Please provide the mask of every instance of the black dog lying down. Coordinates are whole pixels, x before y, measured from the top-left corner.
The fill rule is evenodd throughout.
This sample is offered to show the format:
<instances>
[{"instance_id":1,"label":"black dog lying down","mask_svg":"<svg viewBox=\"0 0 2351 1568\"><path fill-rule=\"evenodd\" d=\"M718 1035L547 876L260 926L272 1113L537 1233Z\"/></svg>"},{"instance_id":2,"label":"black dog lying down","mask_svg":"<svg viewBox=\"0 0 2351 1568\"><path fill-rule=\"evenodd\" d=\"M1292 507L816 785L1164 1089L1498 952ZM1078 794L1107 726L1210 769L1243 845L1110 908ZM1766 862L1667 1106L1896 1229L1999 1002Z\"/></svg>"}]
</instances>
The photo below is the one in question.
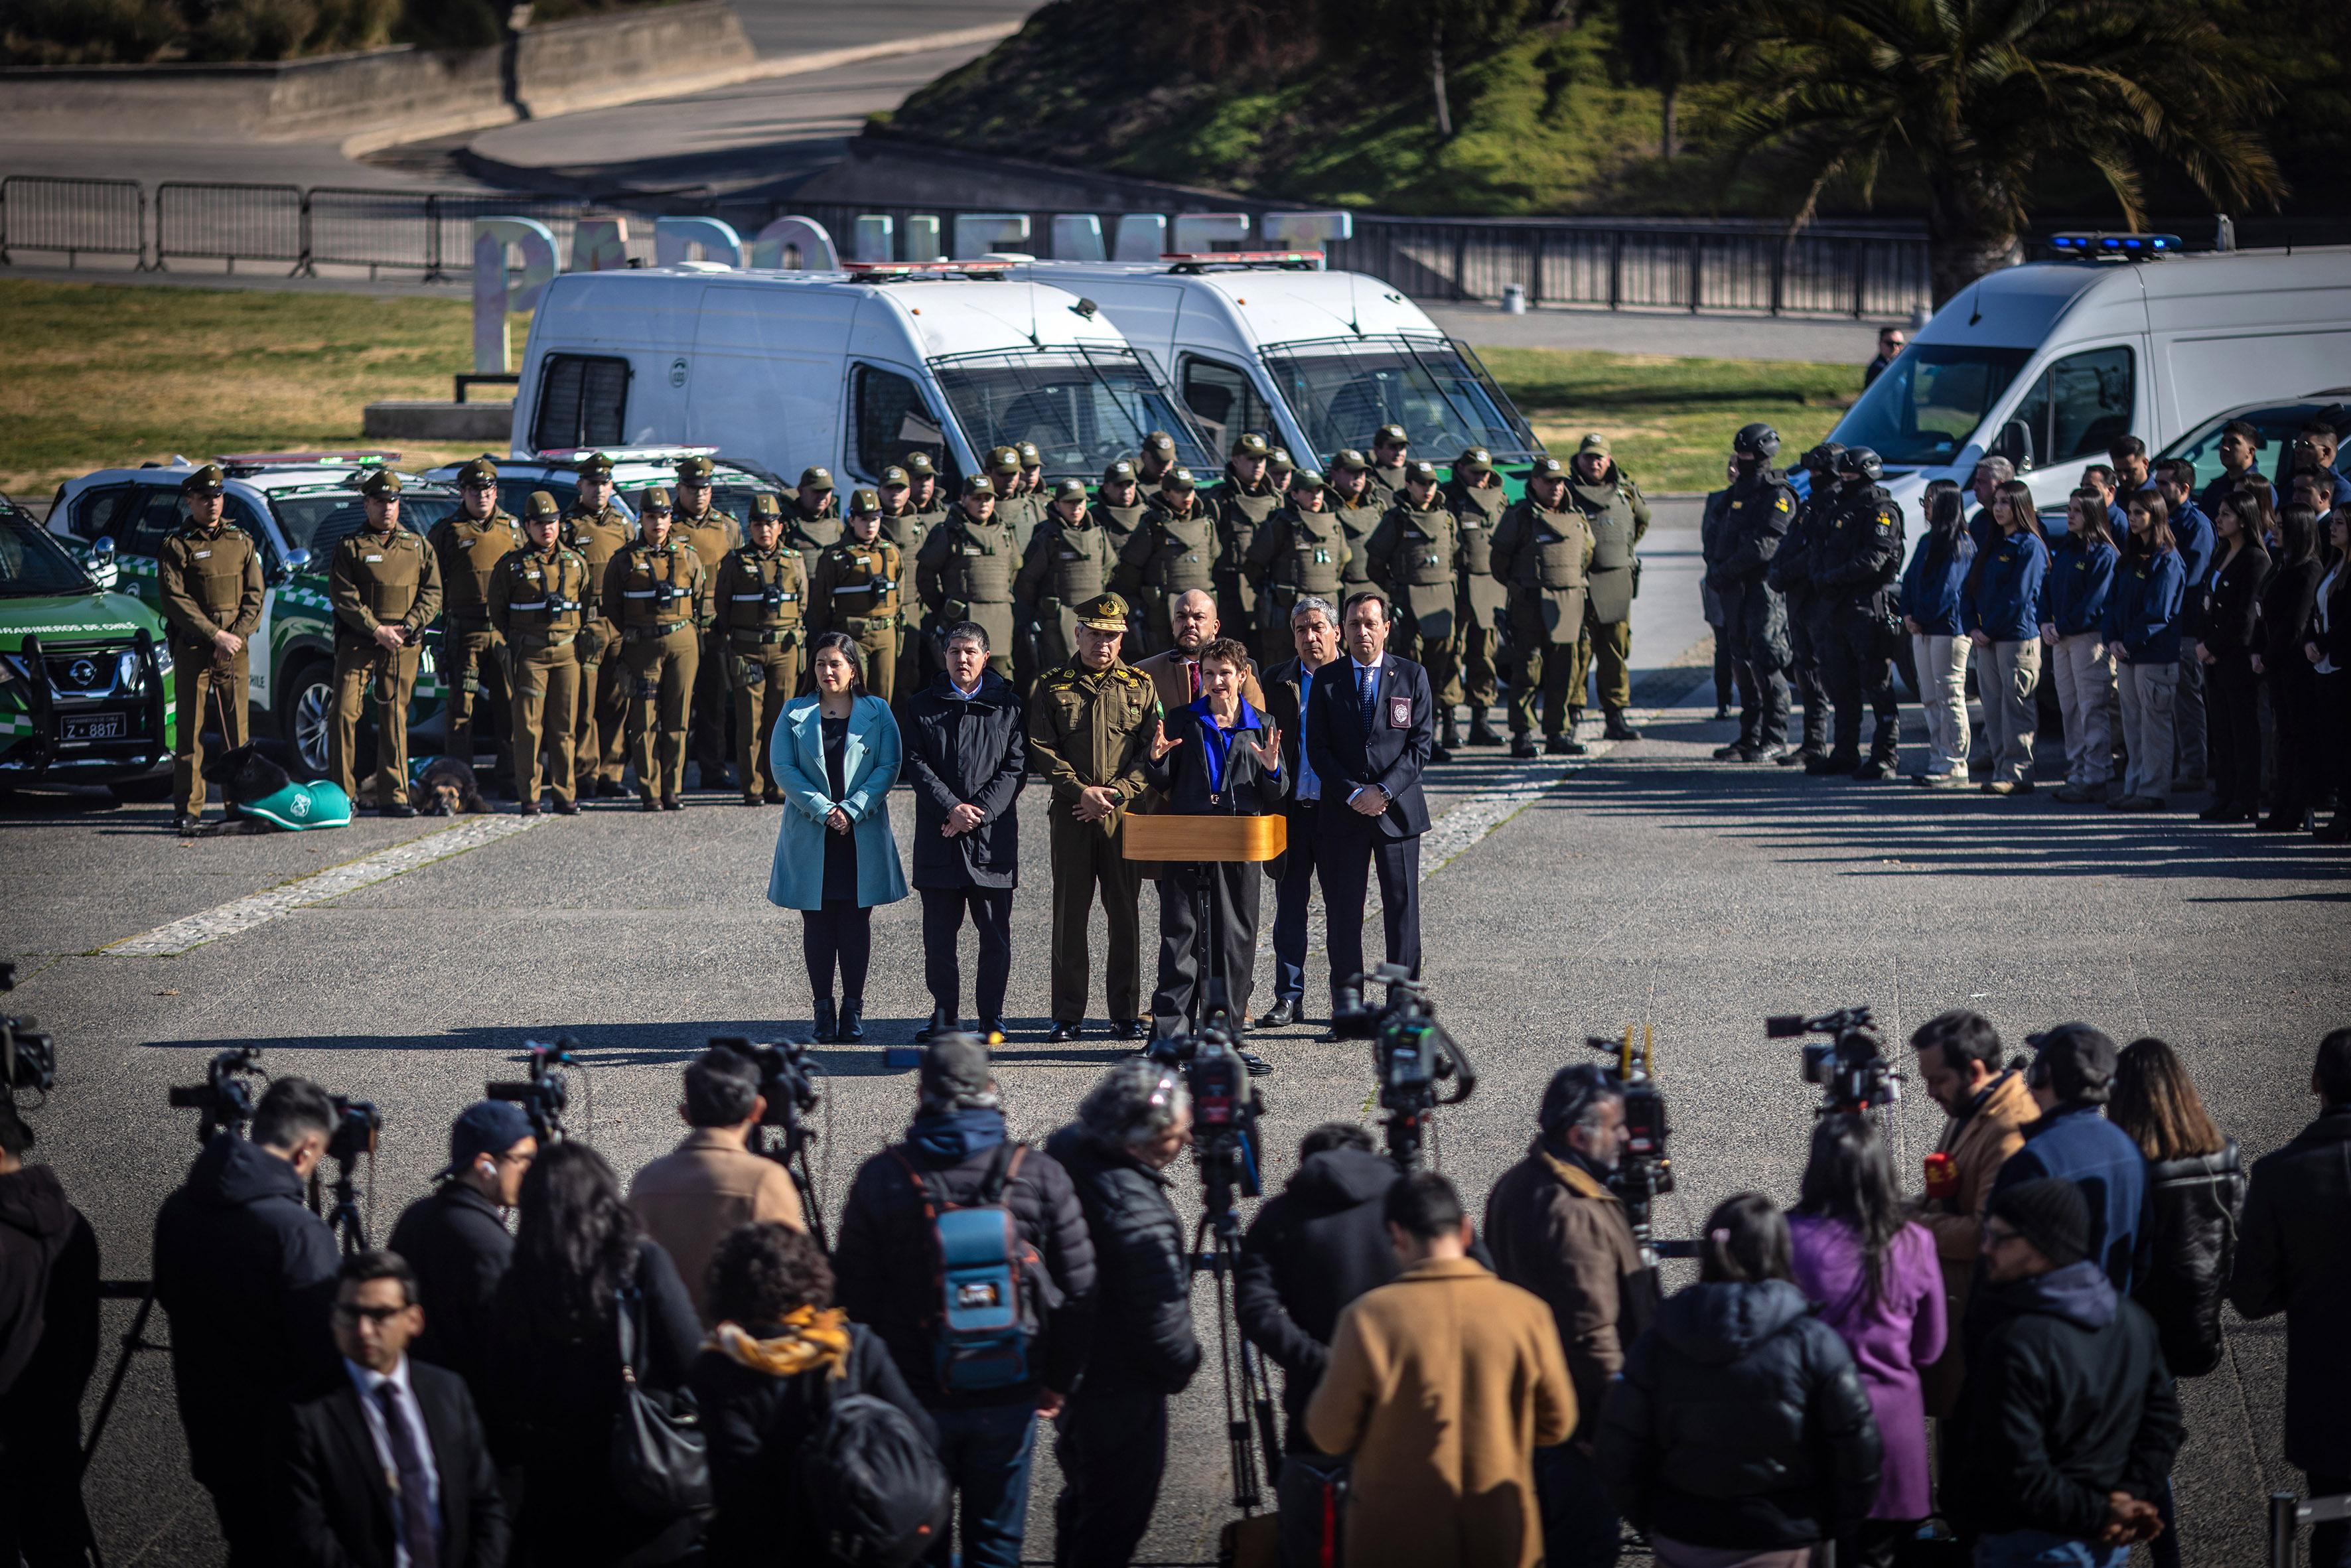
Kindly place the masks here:
<instances>
[{"instance_id":1,"label":"black dog lying down","mask_svg":"<svg viewBox=\"0 0 2351 1568\"><path fill-rule=\"evenodd\" d=\"M452 756L434 758L421 772L412 791L413 801L421 813L430 815L484 814L493 810L481 794L474 769L469 764Z\"/></svg>"},{"instance_id":2,"label":"black dog lying down","mask_svg":"<svg viewBox=\"0 0 2351 1568\"><path fill-rule=\"evenodd\" d=\"M308 772L294 747L280 740L259 740L208 757L202 769L205 780L219 789L226 803L227 818L204 831L210 835L302 830L345 825L351 816L349 799L334 785L296 783L296 771Z\"/></svg>"}]
</instances>

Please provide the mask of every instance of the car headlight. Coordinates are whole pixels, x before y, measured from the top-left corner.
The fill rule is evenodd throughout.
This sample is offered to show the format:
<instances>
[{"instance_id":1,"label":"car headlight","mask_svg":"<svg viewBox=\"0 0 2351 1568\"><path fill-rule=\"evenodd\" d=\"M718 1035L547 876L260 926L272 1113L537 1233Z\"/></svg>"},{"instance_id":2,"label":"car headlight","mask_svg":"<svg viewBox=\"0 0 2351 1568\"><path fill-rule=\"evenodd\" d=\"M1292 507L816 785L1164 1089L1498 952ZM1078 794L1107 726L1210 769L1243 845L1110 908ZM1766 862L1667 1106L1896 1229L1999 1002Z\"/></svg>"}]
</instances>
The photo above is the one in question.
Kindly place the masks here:
<instances>
[{"instance_id":1,"label":"car headlight","mask_svg":"<svg viewBox=\"0 0 2351 1568\"><path fill-rule=\"evenodd\" d=\"M157 672L160 679L168 681L174 673L175 664L168 640L159 640L155 645Z\"/></svg>"}]
</instances>

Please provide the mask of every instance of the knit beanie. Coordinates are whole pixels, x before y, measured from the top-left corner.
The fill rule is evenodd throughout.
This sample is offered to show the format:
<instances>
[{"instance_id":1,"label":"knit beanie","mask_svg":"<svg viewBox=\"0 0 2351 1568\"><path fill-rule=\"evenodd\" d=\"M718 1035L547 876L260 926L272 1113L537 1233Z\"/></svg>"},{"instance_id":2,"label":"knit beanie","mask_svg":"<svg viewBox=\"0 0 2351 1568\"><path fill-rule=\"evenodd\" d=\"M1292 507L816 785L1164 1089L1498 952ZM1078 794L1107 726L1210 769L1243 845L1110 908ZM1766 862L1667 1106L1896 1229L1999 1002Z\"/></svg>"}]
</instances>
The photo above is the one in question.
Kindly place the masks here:
<instances>
[{"instance_id":1,"label":"knit beanie","mask_svg":"<svg viewBox=\"0 0 2351 1568\"><path fill-rule=\"evenodd\" d=\"M2079 1022L2063 1024L2048 1031L2028 1037L2028 1043L2036 1048L2032 1078L2047 1083L2061 1104L2104 1103L2110 1098L2110 1086L2118 1068L2118 1051L2111 1037L2092 1026Z\"/></svg>"},{"instance_id":2,"label":"knit beanie","mask_svg":"<svg viewBox=\"0 0 2351 1568\"><path fill-rule=\"evenodd\" d=\"M2091 1236L2088 1203L2075 1183L2059 1177L2043 1177L2016 1184L1995 1194L1988 1204L1989 1214L2006 1222L2055 1268L2064 1268L2086 1258Z\"/></svg>"}]
</instances>

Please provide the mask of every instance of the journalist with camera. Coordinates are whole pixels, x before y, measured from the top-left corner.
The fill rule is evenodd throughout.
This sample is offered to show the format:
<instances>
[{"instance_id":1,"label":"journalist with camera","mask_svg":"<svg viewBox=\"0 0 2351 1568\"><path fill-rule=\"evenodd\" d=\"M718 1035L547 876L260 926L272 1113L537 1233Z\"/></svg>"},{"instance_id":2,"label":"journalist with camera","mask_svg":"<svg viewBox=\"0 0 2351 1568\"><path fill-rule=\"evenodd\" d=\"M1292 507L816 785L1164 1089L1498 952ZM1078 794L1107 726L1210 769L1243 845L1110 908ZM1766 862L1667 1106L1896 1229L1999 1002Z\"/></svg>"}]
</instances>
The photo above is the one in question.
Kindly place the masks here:
<instances>
[{"instance_id":1,"label":"journalist with camera","mask_svg":"<svg viewBox=\"0 0 2351 1568\"><path fill-rule=\"evenodd\" d=\"M305 1386L333 1373L338 1364L328 1324L340 1259L334 1233L304 1202L305 1185L326 1155L341 1117L329 1094L307 1079L287 1077L272 1083L254 1109L249 1140L227 1126L214 1133L156 1218L153 1247L155 1294L170 1318L173 1379L194 1478L211 1495L234 1568L276 1563L283 1515L280 1439L290 1403Z\"/></svg>"},{"instance_id":2,"label":"journalist with camera","mask_svg":"<svg viewBox=\"0 0 2351 1568\"><path fill-rule=\"evenodd\" d=\"M773 1221L805 1229L799 1194L785 1166L753 1153L748 1146L769 1107L760 1090L760 1070L748 1055L728 1046L715 1045L685 1069L681 1116L692 1130L674 1152L642 1167L630 1185L630 1200L647 1233L667 1249L701 1311L705 1328L717 1322L707 1299L709 1265L726 1237L739 1225Z\"/></svg>"},{"instance_id":3,"label":"journalist with camera","mask_svg":"<svg viewBox=\"0 0 2351 1568\"><path fill-rule=\"evenodd\" d=\"M71 1204L52 1168L23 1163L35 1142L5 1085L0 1085L0 1475L5 1475L6 1504L0 1507L0 1563L14 1568L20 1557L32 1568L79 1568L92 1536L79 1490L80 1406L96 1358L99 1341L99 1246L89 1222Z\"/></svg>"},{"instance_id":4,"label":"journalist with camera","mask_svg":"<svg viewBox=\"0 0 2351 1568\"><path fill-rule=\"evenodd\" d=\"M403 1210L391 1235L390 1247L413 1272L423 1323L409 1350L418 1360L459 1375L480 1400L489 1369L494 1322L492 1302L511 1261L514 1243L504 1217L518 1204L522 1183L539 1150L526 1111L512 1103L486 1099L468 1107L451 1124L448 1164L437 1174L435 1189Z\"/></svg>"}]
</instances>

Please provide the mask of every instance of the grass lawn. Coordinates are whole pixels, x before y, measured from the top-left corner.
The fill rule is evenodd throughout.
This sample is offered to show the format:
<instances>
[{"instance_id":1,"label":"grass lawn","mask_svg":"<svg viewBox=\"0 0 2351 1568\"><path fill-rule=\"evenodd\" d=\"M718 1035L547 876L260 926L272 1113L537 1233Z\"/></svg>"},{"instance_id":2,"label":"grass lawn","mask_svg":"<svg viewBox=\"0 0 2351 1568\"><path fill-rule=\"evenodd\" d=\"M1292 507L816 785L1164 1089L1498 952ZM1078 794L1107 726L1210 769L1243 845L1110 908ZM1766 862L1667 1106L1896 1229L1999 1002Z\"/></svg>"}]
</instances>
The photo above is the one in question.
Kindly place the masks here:
<instances>
[{"instance_id":1,"label":"grass lawn","mask_svg":"<svg viewBox=\"0 0 2351 1568\"><path fill-rule=\"evenodd\" d=\"M60 481L83 472L180 455L202 458L229 451L359 444L363 404L385 398L446 398L452 375L471 363L468 300L0 280L0 313L12 323L14 373L0 382L0 487L26 500L45 500ZM1850 366L1499 348L1480 352L1551 451L1565 455L1586 429L1607 432L1625 467L1650 492L1715 489L1732 431L1753 419L1773 423L1791 455L1819 439L1859 391L1860 371ZM404 465L424 466L478 450L399 444ZM512 336L518 353L525 324L518 319Z\"/></svg>"}]
</instances>

